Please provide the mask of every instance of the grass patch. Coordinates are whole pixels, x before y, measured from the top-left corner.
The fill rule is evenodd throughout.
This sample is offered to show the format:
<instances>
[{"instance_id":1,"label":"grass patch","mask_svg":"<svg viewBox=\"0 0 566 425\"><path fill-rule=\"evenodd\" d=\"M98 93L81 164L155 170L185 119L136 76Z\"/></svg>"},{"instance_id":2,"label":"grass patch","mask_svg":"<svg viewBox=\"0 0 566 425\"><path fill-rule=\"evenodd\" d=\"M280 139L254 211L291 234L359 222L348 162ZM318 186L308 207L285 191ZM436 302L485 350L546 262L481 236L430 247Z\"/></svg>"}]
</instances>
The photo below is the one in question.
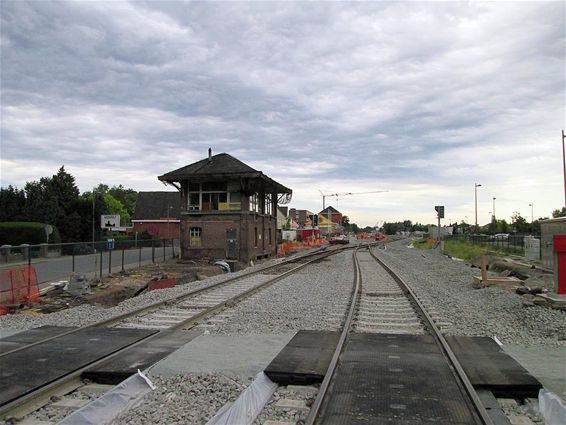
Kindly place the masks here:
<instances>
[{"instance_id":1,"label":"grass patch","mask_svg":"<svg viewBox=\"0 0 566 425\"><path fill-rule=\"evenodd\" d=\"M472 244L463 240L446 240L444 243L444 253L450 256L470 261L480 257L482 254L487 252L487 249L483 246Z\"/></svg>"}]
</instances>

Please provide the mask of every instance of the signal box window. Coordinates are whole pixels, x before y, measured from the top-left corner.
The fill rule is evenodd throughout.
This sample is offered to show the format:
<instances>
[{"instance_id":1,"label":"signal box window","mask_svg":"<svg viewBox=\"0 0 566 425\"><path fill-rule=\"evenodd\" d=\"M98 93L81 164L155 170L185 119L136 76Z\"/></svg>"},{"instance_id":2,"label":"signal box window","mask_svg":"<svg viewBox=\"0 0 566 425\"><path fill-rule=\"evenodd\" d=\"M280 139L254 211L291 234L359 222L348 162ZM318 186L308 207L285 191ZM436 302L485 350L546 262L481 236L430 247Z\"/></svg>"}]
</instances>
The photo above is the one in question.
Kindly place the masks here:
<instances>
[{"instance_id":1,"label":"signal box window","mask_svg":"<svg viewBox=\"0 0 566 425\"><path fill-rule=\"evenodd\" d=\"M190 238L189 242L190 246L194 247L198 247L202 246L202 228L198 227L194 227L190 228Z\"/></svg>"}]
</instances>

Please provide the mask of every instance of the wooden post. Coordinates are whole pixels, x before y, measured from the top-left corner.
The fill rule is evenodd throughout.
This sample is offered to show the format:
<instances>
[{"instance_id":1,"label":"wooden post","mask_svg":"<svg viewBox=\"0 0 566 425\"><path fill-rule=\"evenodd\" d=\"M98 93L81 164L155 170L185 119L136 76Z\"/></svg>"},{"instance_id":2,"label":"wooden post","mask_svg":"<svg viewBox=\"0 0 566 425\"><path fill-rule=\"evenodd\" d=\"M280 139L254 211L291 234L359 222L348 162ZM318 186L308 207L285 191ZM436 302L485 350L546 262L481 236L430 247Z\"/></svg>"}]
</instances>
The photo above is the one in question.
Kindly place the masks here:
<instances>
[{"instance_id":1,"label":"wooden post","mask_svg":"<svg viewBox=\"0 0 566 425\"><path fill-rule=\"evenodd\" d=\"M488 263L487 256L486 254L482 254L481 259L482 282L482 286L487 286L488 275L487 274L487 267Z\"/></svg>"}]
</instances>

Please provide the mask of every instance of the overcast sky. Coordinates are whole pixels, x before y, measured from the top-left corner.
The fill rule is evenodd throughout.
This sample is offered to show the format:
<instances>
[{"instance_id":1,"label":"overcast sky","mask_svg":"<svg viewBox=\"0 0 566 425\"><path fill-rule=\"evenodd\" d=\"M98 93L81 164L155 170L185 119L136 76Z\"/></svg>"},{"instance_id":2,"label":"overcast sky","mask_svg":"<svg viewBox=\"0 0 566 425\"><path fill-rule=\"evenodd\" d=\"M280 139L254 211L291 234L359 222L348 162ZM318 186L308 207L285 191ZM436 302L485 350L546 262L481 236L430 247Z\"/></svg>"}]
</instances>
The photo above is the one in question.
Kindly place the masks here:
<instances>
[{"instance_id":1,"label":"overcast sky","mask_svg":"<svg viewBox=\"0 0 566 425\"><path fill-rule=\"evenodd\" d=\"M292 207L317 211L323 207L319 190L326 194L385 190L389 192L328 198L329 203L361 225L406 219L427 223L435 222L434 205L445 205L447 220L474 222L474 184L478 182L478 222L487 223L496 196L496 216L508 220L516 210L530 221L533 203L535 219L563 206L561 129L565 127L565 2L413 2L306 3L118 1L34 2L1 0L1 185L23 187L26 181L53 175L62 164L83 192L100 183L130 187L140 191L167 190L156 176L206 157L209 146L216 153L227 152L293 190Z\"/></svg>"}]
</instances>

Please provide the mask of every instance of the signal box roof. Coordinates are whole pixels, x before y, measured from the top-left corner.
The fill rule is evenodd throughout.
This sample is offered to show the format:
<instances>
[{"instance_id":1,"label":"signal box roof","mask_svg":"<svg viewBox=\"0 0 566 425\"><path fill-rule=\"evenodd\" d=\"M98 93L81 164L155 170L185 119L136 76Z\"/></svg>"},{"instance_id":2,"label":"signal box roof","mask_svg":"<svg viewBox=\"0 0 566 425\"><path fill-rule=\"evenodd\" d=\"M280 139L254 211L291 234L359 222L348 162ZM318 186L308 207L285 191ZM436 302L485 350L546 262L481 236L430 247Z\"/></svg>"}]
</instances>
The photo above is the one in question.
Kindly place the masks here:
<instances>
[{"instance_id":1,"label":"signal box roof","mask_svg":"<svg viewBox=\"0 0 566 425\"><path fill-rule=\"evenodd\" d=\"M255 179L262 180L266 188L274 189L278 193L292 194L292 190L271 179L260 171L254 169L241 161L226 153L221 153L169 172L158 177L159 180L168 183L174 183L187 180L193 182L199 182L216 181L232 179Z\"/></svg>"}]
</instances>

